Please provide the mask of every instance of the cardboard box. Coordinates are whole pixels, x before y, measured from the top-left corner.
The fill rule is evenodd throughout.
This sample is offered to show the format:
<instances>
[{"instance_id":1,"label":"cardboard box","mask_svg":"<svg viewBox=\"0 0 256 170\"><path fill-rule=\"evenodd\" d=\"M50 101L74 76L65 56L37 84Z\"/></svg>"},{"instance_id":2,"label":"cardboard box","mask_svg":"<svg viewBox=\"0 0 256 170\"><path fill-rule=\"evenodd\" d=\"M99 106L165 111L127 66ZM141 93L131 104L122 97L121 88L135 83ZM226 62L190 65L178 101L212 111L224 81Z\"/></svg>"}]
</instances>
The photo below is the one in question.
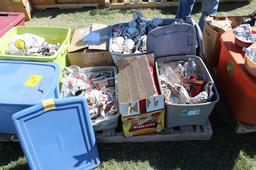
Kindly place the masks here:
<instances>
[{"instance_id":1,"label":"cardboard box","mask_svg":"<svg viewBox=\"0 0 256 170\"><path fill-rule=\"evenodd\" d=\"M30 1L28 0L1 0L0 11L13 12L23 12L25 14L25 18L26 20L30 20L32 16L31 15L32 11L32 7Z\"/></svg>"},{"instance_id":2,"label":"cardboard box","mask_svg":"<svg viewBox=\"0 0 256 170\"><path fill-rule=\"evenodd\" d=\"M220 37L224 31L220 29L215 28L210 25L206 18L204 25L203 35L204 47L205 52L205 56L207 63L208 66L213 67L217 67L218 63L219 63L220 49L221 48L220 41ZM222 17L218 17L216 16L212 18L217 21L220 20L225 20L227 17L231 22L231 27L233 28L237 27L240 23L242 19L243 18L247 16L236 16Z\"/></svg>"},{"instance_id":3,"label":"cardboard box","mask_svg":"<svg viewBox=\"0 0 256 170\"><path fill-rule=\"evenodd\" d=\"M139 115L122 117L122 121L123 129L124 136L128 137L146 134L150 134L157 133L161 132L164 128L164 120L165 110L163 109L164 110L160 110L152 112L141 114Z\"/></svg>"},{"instance_id":4,"label":"cardboard box","mask_svg":"<svg viewBox=\"0 0 256 170\"><path fill-rule=\"evenodd\" d=\"M149 65L149 60L150 63L154 63L152 59L154 57L153 54L146 54L148 55L143 55L130 57L122 59L122 61L118 61L119 71L117 76L118 86L118 91L119 111L122 116L138 115L139 114L146 113L162 109L164 108L164 95L160 95L159 87L157 83L153 65ZM152 58L148 60L147 58Z\"/></svg>"},{"instance_id":5,"label":"cardboard box","mask_svg":"<svg viewBox=\"0 0 256 170\"><path fill-rule=\"evenodd\" d=\"M107 25L97 24L93 24L92 27L88 28L84 28L76 29L74 32L71 42L71 44L68 50L68 57L71 65L77 65L81 67L100 66L112 66L114 65L113 61L112 56L109 51L106 51L108 48L109 29ZM83 38L86 36L88 38Z\"/></svg>"}]
</instances>

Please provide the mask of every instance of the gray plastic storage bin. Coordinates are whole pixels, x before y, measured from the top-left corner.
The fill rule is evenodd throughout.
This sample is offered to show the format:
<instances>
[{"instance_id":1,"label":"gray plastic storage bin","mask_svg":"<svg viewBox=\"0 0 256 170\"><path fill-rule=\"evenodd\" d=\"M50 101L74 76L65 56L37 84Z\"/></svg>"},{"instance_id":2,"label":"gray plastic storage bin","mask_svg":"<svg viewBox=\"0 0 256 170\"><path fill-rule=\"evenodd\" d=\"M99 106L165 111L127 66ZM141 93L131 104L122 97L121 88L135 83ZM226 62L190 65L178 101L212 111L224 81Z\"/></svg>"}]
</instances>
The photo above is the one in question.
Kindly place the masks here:
<instances>
[{"instance_id":1,"label":"gray plastic storage bin","mask_svg":"<svg viewBox=\"0 0 256 170\"><path fill-rule=\"evenodd\" d=\"M188 17L184 20L182 21L185 22L181 24L191 25L195 30L196 40L195 39L196 45L195 50L196 54L203 57L203 39L201 30L199 26L191 17ZM110 31L109 46L109 50L112 56L114 63L117 64L117 60L120 59L124 58L129 57L140 55L148 53L149 52L143 53L135 53L127 54L117 53L112 51L112 46L113 28L116 26L122 24L129 24L127 23L118 23L120 24L116 24L112 26L111 27ZM163 24L162 26L170 25L176 23L174 22L179 20L175 19L163 19ZM158 26L156 29L159 28ZM153 31L152 29L151 33Z\"/></svg>"},{"instance_id":2,"label":"gray plastic storage bin","mask_svg":"<svg viewBox=\"0 0 256 170\"><path fill-rule=\"evenodd\" d=\"M117 114L109 118L105 119L105 120L93 125L94 131L100 131L114 129L118 126L118 121L119 113L117 113ZM115 83L116 97L117 99L117 72L116 67L112 66L98 66L96 67L89 67L81 68L85 73L94 72L107 71L111 71L113 74L115 78Z\"/></svg>"},{"instance_id":3,"label":"gray plastic storage bin","mask_svg":"<svg viewBox=\"0 0 256 170\"><path fill-rule=\"evenodd\" d=\"M205 125L215 105L219 100L219 96L216 87L214 86L213 90L214 94L211 100L211 101L205 103L197 104L174 104L166 102L165 101L166 109L166 127L169 128L177 126L190 125ZM203 74L205 76L205 80L208 82L214 82L204 63L203 62L199 57L195 56L172 56L170 57L165 57L157 59L156 63L156 67L157 77L159 77L159 69L158 62L183 61L181 60L187 61L189 57L190 58L194 58L196 63L198 67L199 72ZM160 86L161 94L163 94L160 83L159 79L158 78L158 82Z\"/></svg>"},{"instance_id":4,"label":"gray plastic storage bin","mask_svg":"<svg viewBox=\"0 0 256 170\"><path fill-rule=\"evenodd\" d=\"M117 60L128 57L136 56L142 54L146 54L144 53L137 53L125 54L114 52L112 50L112 42L113 38L112 40L113 34L113 28L119 25L128 25L128 23L120 23L118 24L112 25L110 29L110 33L109 44L109 50L112 56L113 62L114 60L115 65L117 65Z\"/></svg>"},{"instance_id":5,"label":"gray plastic storage bin","mask_svg":"<svg viewBox=\"0 0 256 170\"><path fill-rule=\"evenodd\" d=\"M147 39L147 47L148 53L154 53L156 59L155 60L156 69L159 85L161 90L161 94L163 94L159 80L158 61L173 61L188 60L188 57L195 58L196 62L199 67L199 72L205 76L205 80L210 82L214 82L206 67L201 58L205 59L204 58L203 51L202 41L198 41L201 39L201 33L200 29L189 24L172 24L155 29L148 34ZM206 124L207 120L215 105L219 101L219 97L218 92L214 85L214 94L211 101L205 103L199 104L178 104L166 103L166 127L169 128L177 126L190 125L202 125ZM195 56L199 53L200 57ZM198 47L201 48L198 53Z\"/></svg>"}]
</instances>

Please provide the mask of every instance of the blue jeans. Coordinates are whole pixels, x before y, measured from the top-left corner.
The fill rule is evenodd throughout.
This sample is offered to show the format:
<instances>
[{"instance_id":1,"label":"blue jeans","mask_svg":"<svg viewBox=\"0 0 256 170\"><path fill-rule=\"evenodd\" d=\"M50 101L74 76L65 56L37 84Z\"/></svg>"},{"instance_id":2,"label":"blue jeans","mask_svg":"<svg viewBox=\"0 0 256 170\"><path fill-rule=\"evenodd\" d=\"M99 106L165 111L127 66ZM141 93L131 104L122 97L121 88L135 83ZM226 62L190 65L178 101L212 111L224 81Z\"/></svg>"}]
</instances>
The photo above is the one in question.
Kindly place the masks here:
<instances>
[{"instance_id":1,"label":"blue jeans","mask_svg":"<svg viewBox=\"0 0 256 170\"><path fill-rule=\"evenodd\" d=\"M201 16L199 21L199 25L202 30L203 30L204 21L205 17L209 15L213 16L216 15L219 3L219 0L202 0L201 9ZM195 0L180 0L179 3L178 10L177 8L176 18L181 19L185 19L186 16L190 16L194 6Z\"/></svg>"}]
</instances>

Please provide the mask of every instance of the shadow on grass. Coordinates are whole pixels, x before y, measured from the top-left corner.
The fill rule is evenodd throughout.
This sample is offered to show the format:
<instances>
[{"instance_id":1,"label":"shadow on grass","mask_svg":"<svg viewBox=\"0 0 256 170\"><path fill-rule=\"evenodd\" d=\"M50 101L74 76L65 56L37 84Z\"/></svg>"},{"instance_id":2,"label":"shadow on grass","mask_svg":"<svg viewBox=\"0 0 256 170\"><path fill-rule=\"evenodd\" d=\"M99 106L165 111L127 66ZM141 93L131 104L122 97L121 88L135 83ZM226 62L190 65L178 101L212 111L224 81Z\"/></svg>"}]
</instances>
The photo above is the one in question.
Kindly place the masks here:
<instances>
[{"instance_id":1,"label":"shadow on grass","mask_svg":"<svg viewBox=\"0 0 256 170\"><path fill-rule=\"evenodd\" d=\"M6 165L13 161L15 161L19 159L21 157L23 157L23 153L21 148L19 144L20 143L8 142L1 142L0 145L0 167L4 165Z\"/></svg>"},{"instance_id":2,"label":"shadow on grass","mask_svg":"<svg viewBox=\"0 0 256 170\"><path fill-rule=\"evenodd\" d=\"M23 165L18 165L14 167L9 169L10 170L29 170L29 168L27 164L21 164Z\"/></svg>"},{"instance_id":3,"label":"shadow on grass","mask_svg":"<svg viewBox=\"0 0 256 170\"><path fill-rule=\"evenodd\" d=\"M256 134L249 134L239 135L235 133L236 123L235 119L227 105L225 100L221 100L216 106L211 116L211 120L214 134L210 141L198 141L176 142L155 143L113 144L103 144L99 145L100 156L102 161L114 160L118 162L135 161L148 162L152 168L159 169L179 169L183 170L198 169L196 170L205 169L209 170L214 169L224 169L229 170L233 169L239 154L241 151L245 152L248 156L253 157L256 153Z\"/></svg>"},{"instance_id":4,"label":"shadow on grass","mask_svg":"<svg viewBox=\"0 0 256 170\"><path fill-rule=\"evenodd\" d=\"M100 9L90 8L72 9L62 9L52 8L54 9L38 10L34 11L33 16L33 18L43 18L48 17L49 19L56 18L58 15L63 14L69 14L81 12L86 12L95 10L99 10Z\"/></svg>"}]
</instances>

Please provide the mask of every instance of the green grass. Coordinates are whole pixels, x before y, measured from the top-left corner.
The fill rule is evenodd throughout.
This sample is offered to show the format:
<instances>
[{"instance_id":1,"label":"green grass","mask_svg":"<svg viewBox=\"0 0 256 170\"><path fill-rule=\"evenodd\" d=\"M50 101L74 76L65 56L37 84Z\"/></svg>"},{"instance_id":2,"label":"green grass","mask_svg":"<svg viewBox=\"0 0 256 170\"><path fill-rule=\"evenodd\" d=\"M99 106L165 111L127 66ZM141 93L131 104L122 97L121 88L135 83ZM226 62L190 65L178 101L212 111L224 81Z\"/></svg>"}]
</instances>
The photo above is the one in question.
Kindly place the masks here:
<instances>
[{"instance_id":1,"label":"green grass","mask_svg":"<svg viewBox=\"0 0 256 170\"><path fill-rule=\"evenodd\" d=\"M136 169L140 170L163 169L175 169L179 170L200 169L222 169L229 170L233 169L238 170L256 170L256 134L249 134L239 135L235 133L235 128L236 122L232 113L222 96L221 100L216 106L210 118L213 126L214 135L210 141L198 141L176 142L154 143L120 144L102 144L98 145L100 156L102 164L96 169L101 170L125 169L124 170ZM28 22L27 25L50 26L63 26L72 28L72 29L89 26L95 22L100 23L111 24L128 21L132 16L133 10L118 10L96 9L84 10L72 10L64 11L58 10L38 11L34 13L34 19ZM18 143L0 143L0 169L10 169L14 170L28 169L26 162L21 149ZM245 15L253 12L256 8L256 0L254 0L249 3L242 3L220 4L218 15ZM172 8L154 9L142 9L143 13L146 18L150 18L158 16L165 18L174 18L176 7ZM197 21L200 16L200 7L198 4L193 12L193 16Z\"/></svg>"}]
</instances>

